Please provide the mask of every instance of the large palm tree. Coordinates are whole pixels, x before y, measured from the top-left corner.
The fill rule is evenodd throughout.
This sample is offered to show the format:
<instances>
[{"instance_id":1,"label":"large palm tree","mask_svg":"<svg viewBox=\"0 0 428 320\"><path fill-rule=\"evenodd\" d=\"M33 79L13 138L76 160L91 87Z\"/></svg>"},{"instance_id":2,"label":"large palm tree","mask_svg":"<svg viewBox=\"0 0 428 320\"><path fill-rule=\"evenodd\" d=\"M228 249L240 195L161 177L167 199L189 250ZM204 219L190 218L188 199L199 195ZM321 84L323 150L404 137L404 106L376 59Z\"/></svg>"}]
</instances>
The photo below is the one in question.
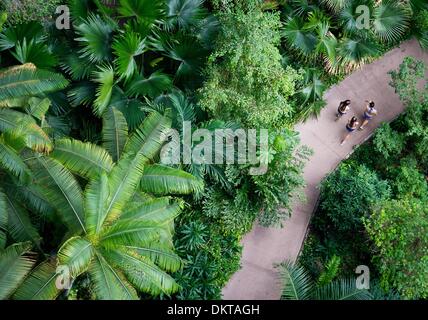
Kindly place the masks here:
<instances>
[{"instance_id":1,"label":"large palm tree","mask_svg":"<svg viewBox=\"0 0 428 320\"><path fill-rule=\"evenodd\" d=\"M300 266L287 261L282 264L281 265L280 275L282 283L282 295L281 299L288 300L371 300L371 295L366 289L357 289L355 279L347 279L333 280L326 284L320 284L320 281L317 283L312 280L306 270Z\"/></svg>"},{"instance_id":2,"label":"large palm tree","mask_svg":"<svg viewBox=\"0 0 428 320\"><path fill-rule=\"evenodd\" d=\"M184 194L200 190L203 183L191 175L176 169L154 164L154 160L163 144L163 137L170 124L170 118L153 112L133 135L126 137L126 130L117 130L117 135L110 133L105 135L105 140L118 147L108 150L120 157L116 164L107 150L92 144L69 139L59 140L49 157L36 153L26 161L35 175L34 183L39 186L43 196L55 210L69 230L58 252L57 258L48 259L36 267L12 296L18 299L53 299L61 292L55 287L56 273L56 265L68 266L73 279L87 272L94 285L96 297L100 299L138 299L137 292L146 292L153 295L174 293L178 288L173 278L166 273L177 271L181 265L181 260L174 254L172 241L173 223L183 204L178 200L163 196L169 194ZM87 180L84 192L72 172ZM125 135L123 140L116 137L121 134ZM114 136L116 141L109 141Z\"/></svg>"}]
</instances>

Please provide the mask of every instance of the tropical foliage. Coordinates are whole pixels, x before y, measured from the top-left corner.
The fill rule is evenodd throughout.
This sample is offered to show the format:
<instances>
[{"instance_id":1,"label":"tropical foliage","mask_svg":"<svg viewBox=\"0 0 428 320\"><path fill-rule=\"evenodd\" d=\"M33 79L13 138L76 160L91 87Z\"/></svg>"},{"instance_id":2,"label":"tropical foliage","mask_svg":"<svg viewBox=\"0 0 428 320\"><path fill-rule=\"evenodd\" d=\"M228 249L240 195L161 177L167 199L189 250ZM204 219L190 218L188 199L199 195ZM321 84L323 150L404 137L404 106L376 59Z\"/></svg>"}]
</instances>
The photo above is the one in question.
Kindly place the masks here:
<instances>
[{"instance_id":1,"label":"tropical foliage","mask_svg":"<svg viewBox=\"0 0 428 320\"><path fill-rule=\"evenodd\" d=\"M239 267L241 251L240 241L256 221L266 227L280 226L291 213L292 200L304 184L302 172L310 151L301 146L293 125L318 114L324 106L323 96L326 89L349 72L378 56L412 34L426 47L426 1L358 0L349 1L173 0L69 0L65 3L70 9L70 29L58 29L55 25L55 11L58 1L3 0L0 5L0 299L218 299L225 284ZM415 84L424 71L419 63L409 61L392 76L397 91L408 106L408 114L390 126L385 125L369 145L375 156L362 166L352 164L345 166L325 184L321 221L331 230L360 230L365 239L354 243L365 254L368 245L361 218L370 216L372 205L383 203L391 196L399 201L414 198L424 201L427 187L422 166L426 164L426 96L416 96ZM257 150L257 164L196 162L183 164L165 161L182 153L164 154L164 145L189 130L193 134L198 129L215 130L226 129L232 135L239 129L267 130L268 150ZM323 248L321 276L306 281L307 294L299 297L339 298L346 294L361 298L349 282L334 280L345 274L355 261L336 249L332 241ZM360 31L355 7L364 3L370 8L369 29ZM395 287L405 296L413 294L410 288L399 287L400 277L389 275L381 279L381 285ZM198 152L206 141L191 139L190 152ZM59 286L57 280L70 275L71 288ZM359 193L355 198L342 185L348 181ZM257 165L262 169L262 175L253 175ZM372 226L372 237L377 237L376 222ZM348 201L334 201L342 193ZM286 265L291 275L298 267Z\"/></svg>"}]
</instances>

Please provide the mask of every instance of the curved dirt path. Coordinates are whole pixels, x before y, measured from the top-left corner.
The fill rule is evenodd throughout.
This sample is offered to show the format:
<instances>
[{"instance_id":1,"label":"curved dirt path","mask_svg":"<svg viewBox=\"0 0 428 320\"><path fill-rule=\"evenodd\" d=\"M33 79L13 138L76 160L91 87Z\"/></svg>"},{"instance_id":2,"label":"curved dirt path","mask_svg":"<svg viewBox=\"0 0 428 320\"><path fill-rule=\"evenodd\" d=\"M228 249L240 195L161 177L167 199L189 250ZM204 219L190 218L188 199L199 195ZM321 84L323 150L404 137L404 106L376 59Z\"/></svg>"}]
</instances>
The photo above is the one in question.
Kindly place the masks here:
<instances>
[{"instance_id":1,"label":"curved dirt path","mask_svg":"<svg viewBox=\"0 0 428 320\"><path fill-rule=\"evenodd\" d=\"M349 156L355 146L365 141L382 122L389 122L399 115L404 109L402 103L389 85L390 80L389 71L398 67L406 56L412 56L428 63L428 52L423 52L415 40L411 40L403 43L397 48L389 52L378 60L353 73L343 81L326 92L325 97L327 104L318 119L310 119L306 123L298 125L296 129L300 134L302 144L306 145L314 150L314 154L309 161L304 171L304 177L307 185L304 191L307 198L307 203L297 201L293 207L292 217L287 221L282 229L264 228L256 225L250 233L245 236L242 242L244 247L241 262L242 268L232 278L223 291L224 300L280 299L280 287L277 274L273 266L287 259L295 261L298 256L305 238L311 216L316 207L319 195L318 185L326 175L336 168L341 161ZM353 112L360 118L364 107L364 100L375 100L379 114L362 132L355 132L344 146L339 146L339 141L345 132L345 123ZM340 100L352 99L351 110L346 118L334 123L335 113Z\"/></svg>"}]
</instances>

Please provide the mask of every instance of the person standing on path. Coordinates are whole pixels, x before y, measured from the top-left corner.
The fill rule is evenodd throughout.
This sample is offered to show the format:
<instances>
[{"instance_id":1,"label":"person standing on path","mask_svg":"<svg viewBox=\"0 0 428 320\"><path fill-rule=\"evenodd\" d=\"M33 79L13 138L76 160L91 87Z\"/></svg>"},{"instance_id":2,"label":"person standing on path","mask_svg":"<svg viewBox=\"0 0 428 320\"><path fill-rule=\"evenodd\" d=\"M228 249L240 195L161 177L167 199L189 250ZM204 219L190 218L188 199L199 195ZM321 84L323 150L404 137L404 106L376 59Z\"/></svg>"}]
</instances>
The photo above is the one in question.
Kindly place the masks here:
<instances>
[{"instance_id":1,"label":"person standing on path","mask_svg":"<svg viewBox=\"0 0 428 320\"><path fill-rule=\"evenodd\" d=\"M375 108L375 103L372 101L365 101L369 103L367 105L363 116L364 120L359 130L364 130L364 128L373 117L377 115L377 111Z\"/></svg>"},{"instance_id":2,"label":"person standing on path","mask_svg":"<svg viewBox=\"0 0 428 320\"><path fill-rule=\"evenodd\" d=\"M348 122L346 125L347 134L343 139L341 142L341 145L343 145L347 140L351 134L353 132L356 130L359 124L358 120L356 116L353 116Z\"/></svg>"},{"instance_id":3,"label":"person standing on path","mask_svg":"<svg viewBox=\"0 0 428 320\"><path fill-rule=\"evenodd\" d=\"M350 101L349 99L347 100L341 101L337 110L336 117L336 121L337 121L350 110L351 99Z\"/></svg>"}]
</instances>

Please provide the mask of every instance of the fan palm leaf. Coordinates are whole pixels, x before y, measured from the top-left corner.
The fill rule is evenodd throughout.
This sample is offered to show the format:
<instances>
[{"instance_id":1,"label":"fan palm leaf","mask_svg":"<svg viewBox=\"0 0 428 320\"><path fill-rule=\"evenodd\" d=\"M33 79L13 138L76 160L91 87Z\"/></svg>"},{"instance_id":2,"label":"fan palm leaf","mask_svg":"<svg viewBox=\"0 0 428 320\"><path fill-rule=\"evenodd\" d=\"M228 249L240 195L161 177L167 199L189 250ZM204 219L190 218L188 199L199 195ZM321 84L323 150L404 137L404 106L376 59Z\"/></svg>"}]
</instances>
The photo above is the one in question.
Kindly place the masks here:
<instances>
[{"instance_id":1,"label":"fan palm leaf","mask_svg":"<svg viewBox=\"0 0 428 320\"><path fill-rule=\"evenodd\" d=\"M128 18L135 18L138 23L149 28L154 23L161 18L164 14L164 5L163 1L143 0L120 0L119 3L118 11L121 16Z\"/></svg>"},{"instance_id":2,"label":"fan palm leaf","mask_svg":"<svg viewBox=\"0 0 428 320\"><path fill-rule=\"evenodd\" d=\"M287 21L283 30L283 35L288 45L297 50L301 53L309 57L313 52L315 48L317 41L316 37L311 31L305 30L303 22L300 18L296 17L291 18Z\"/></svg>"},{"instance_id":3,"label":"fan palm leaf","mask_svg":"<svg viewBox=\"0 0 428 320\"><path fill-rule=\"evenodd\" d=\"M321 0L321 2L334 12L338 12L345 7L346 7L349 1L350 0Z\"/></svg>"},{"instance_id":4,"label":"fan palm leaf","mask_svg":"<svg viewBox=\"0 0 428 320\"><path fill-rule=\"evenodd\" d=\"M112 50L111 46L113 38L113 33L116 28L116 26L109 21L103 20L100 16L92 15L80 23L76 28L76 32L80 36L74 40L78 41L81 44L82 48L79 52L81 54L80 57L89 59L90 62L98 63L112 60Z\"/></svg>"},{"instance_id":5,"label":"fan palm leaf","mask_svg":"<svg viewBox=\"0 0 428 320\"><path fill-rule=\"evenodd\" d=\"M127 80L133 76L137 70L137 64L135 58L143 53L145 49L145 43L140 35L128 29L122 36L118 38L114 41L113 46L114 53L116 57L115 61L116 71L120 79L125 78L123 79Z\"/></svg>"},{"instance_id":6,"label":"fan palm leaf","mask_svg":"<svg viewBox=\"0 0 428 320\"><path fill-rule=\"evenodd\" d=\"M374 9L373 16L373 25L375 33L384 41L389 42L397 41L402 38L409 27L410 23L410 12L407 7L401 4L396 1L390 0L384 0Z\"/></svg>"},{"instance_id":7,"label":"fan palm leaf","mask_svg":"<svg viewBox=\"0 0 428 320\"><path fill-rule=\"evenodd\" d=\"M47 45L43 43L37 42L33 39L33 40L27 42L27 38L24 38L22 42L16 43L15 50L12 54L21 64L30 63L34 64L37 68L44 69L49 69L53 67L57 64L58 60L50 51Z\"/></svg>"},{"instance_id":8,"label":"fan palm leaf","mask_svg":"<svg viewBox=\"0 0 428 320\"><path fill-rule=\"evenodd\" d=\"M200 21L206 17L208 12L203 6L204 0L168 0L167 3L166 18L167 16L166 26L169 28L173 28L176 26L180 28L188 28L191 26L197 25Z\"/></svg>"},{"instance_id":9,"label":"fan palm leaf","mask_svg":"<svg viewBox=\"0 0 428 320\"><path fill-rule=\"evenodd\" d=\"M46 39L46 34L41 24L35 21L31 21L6 28L0 35L0 51L11 49L15 47L17 43L21 42L26 38L28 42L33 40L37 43L42 42Z\"/></svg>"},{"instance_id":10,"label":"fan palm leaf","mask_svg":"<svg viewBox=\"0 0 428 320\"><path fill-rule=\"evenodd\" d=\"M147 78L142 75L137 75L132 79L127 87L126 94L133 97L146 96L153 98L158 96L168 90L172 88L172 82L171 78L167 75L159 71L156 71Z\"/></svg>"},{"instance_id":11,"label":"fan palm leaf","mask_svg":"<svg viewBox=\"0 0 428 320\"><path fill-rule=\"evenodd\" d=\"M112 97L113 89L115 83L114 78L114 72L113 67L109 65L99 67L98 71L93 72L93 77L94 75L93 81L100 84L99 85L96 91L96 99L94 102L94 113L98 116L102 116L106 109L109 105Z\"/></svg>"},{"instance_id":12,"label":"fan palm leaf","mask_svg":"<svg viewBox=\"0 0 428 320\"><path fill-rule=\"evenodd\" d=\"M93 64L87 64L85 60L73 51L66 54L61 60L60 66L65 72L71 76L72 80L79 81L84 79L88 79L95 70Z\"/></svg>"}]
</instances>

